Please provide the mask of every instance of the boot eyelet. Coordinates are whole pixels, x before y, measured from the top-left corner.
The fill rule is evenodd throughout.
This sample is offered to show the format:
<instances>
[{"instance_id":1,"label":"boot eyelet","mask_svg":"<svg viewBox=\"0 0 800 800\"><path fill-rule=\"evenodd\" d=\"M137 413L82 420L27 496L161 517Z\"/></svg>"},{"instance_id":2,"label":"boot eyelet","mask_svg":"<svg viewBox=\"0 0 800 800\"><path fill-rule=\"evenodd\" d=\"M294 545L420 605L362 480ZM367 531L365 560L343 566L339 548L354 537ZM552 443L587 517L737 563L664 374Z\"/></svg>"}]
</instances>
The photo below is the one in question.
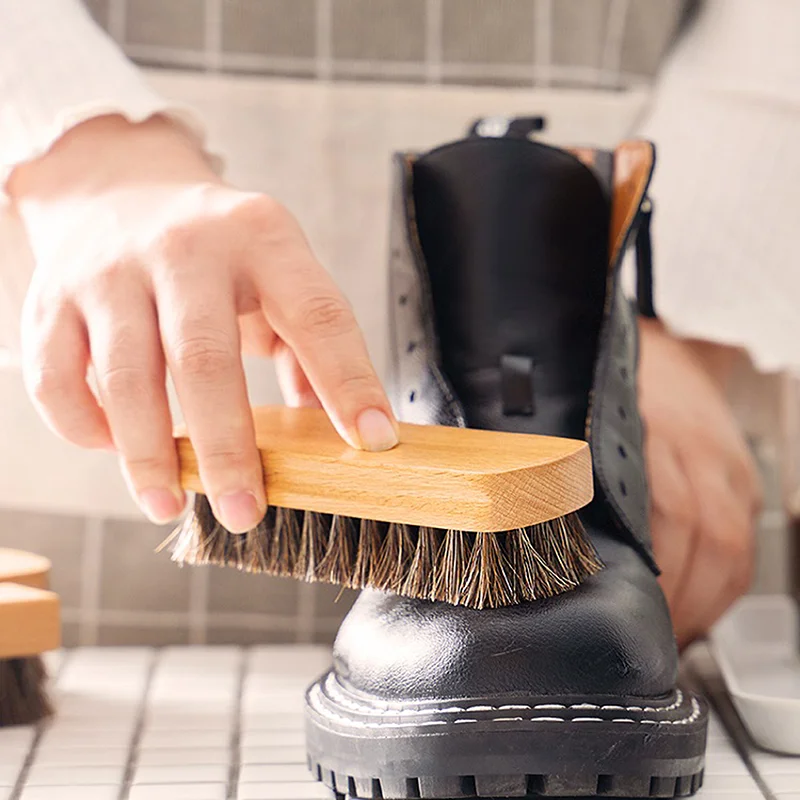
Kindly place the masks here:
<instances>
[{"instance_id":1,"label":"boot eyelet","mask_svg":"<svg viewBox=\"0 0 800 800\"><path fill-rule=\"evenodd\" d=\"M415 391L411 391L409 395L409 402L414 402L416 397L416 393Z\"/></svg>"},{"instance_id":2,"label":"boot eyelet","mask_svg":"<svg viewBox=\"0 0 800 800\"><path fill-rule=\"evenodd\" d=\"M620 368L620 375L623 381L627 382L628 378L628 371L627 367L624 366Z\"/></svg>"},{"instance_id":3,"label":"boot eyelet","mask_svg":"<svg viewBox=\"0 0 800 800\"><path fill-rule=\"evenodd\" d=\"M407 348L407 353L410 354L414 352L417 346L416 342L412 341L408 343Z\"/></svg>"},{"instance_id":4,"label":"boot eyelet","mask_svg":"<svg viewBox=\"0 0 800 800\"><path fill-rule=\"evenodd\" d=\"M619 486L620 491L623 497L627 497L627 487L624 481L620 481Z\"/></svg>"},{"instance_id":5,"label":"boot eyelet","mask_svg":"<svg viewBox=\"0 0 800 800\"><path fill-rule=\"evenodd\" d=\"M404 306L407 304L408 300L408 296L406 295L401 295L399 298L399 305Z\"/></svg>"},{"instance_id":6,"label":"boot eyelet","mask_svg":"<svg viewBox=\"0 0 800 800\"><path fill-rule=\"evenodd\" d=\"M622 420L626 420L627 418L627 413L625 409L621 404L618 408L618 412L619 416Z\"/></svg>"},{"instance_id":7,"label":"boot eyelet","mask_svg":"<svg viewBox=\"0 0 800 800\"><path fill-rule=\"evenodd\" d=\"M625 446L621 444L619 445L618 446L618 452L621 458L625 459L626 457L627 459L627 452Z\"/></svg>"}]
</instances>

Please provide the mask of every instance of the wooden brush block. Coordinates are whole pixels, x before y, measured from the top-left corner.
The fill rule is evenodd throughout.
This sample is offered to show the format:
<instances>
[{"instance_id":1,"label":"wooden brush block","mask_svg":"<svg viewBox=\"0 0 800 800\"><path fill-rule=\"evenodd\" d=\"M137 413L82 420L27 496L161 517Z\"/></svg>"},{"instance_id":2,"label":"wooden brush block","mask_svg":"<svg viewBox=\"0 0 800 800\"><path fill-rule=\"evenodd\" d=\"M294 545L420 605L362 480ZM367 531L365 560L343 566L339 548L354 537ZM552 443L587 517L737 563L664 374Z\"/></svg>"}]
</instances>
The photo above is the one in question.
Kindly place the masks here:
<instances>
[{"instance_id":1,"label":"wooden brush block","mask_svg":"<svg viewBox=\"0 0 800 800\"><path fill-rule=\"evenodd\" d=\"M45 589L49 588L49 574L51 567L51 562L46 558L31 553L10 549L0 548L0 583L11 582L35 588Z\"/></svg>"},{"instance_id":2,"label":"wooden brush block","mask_svg":"<svg viewBox=\"0 0 800 800\"><path fill-rule=\"evenodd\" d=\"M61 642L60 629L60 605L58 596L53 592L13 583L0 583L0 659L23 658L36 656L46 651L58 648Z\"/></svg>"},{"instance_id":3,"label":"wooden brush block","mask_svg":"<svg viewBox=\"0 0 800 800\"><path fill-rule=\"evenodd\" d=\"M254 410L256 436L263 463L268 504L274 506L392 522L465 531L503 531L540 523L572 512L588 504L594 494L590 454L587 442L553 437L400 423L400 444L389 452L373 453L354 450L342 441L323 410L264 407ZM203 493L196 455L185 432L177 434L183 488Z\"/></svg>"}]
</instances>

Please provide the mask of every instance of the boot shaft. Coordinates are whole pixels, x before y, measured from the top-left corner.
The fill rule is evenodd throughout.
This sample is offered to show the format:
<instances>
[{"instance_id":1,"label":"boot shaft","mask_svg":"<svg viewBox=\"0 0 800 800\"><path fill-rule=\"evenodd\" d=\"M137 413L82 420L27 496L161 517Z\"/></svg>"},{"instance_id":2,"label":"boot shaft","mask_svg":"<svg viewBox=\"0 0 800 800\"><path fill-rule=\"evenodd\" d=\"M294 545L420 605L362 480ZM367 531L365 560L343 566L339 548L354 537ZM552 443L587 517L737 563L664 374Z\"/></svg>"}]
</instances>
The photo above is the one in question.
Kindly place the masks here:
<instances>
[{"instance_id":1,"label":"boot shaft","mask_svg":"<svg viewBox=\"0 0 800 800\"><path fill-rule=\"evenodd\" d=\"M588 439L592 448L596 496L586 517L630 542L653 568L647 519L648 500L636 392L637 337L634 311L617 284L622 256L638 225L653 164L652 146L643 142L624 143L613 155L581 150L578 155L523 138L469 138L419 156L399 155L392 227L390 306L394 400L401 419L422 424L446 424Z\"/></svg>"}]
</instances>

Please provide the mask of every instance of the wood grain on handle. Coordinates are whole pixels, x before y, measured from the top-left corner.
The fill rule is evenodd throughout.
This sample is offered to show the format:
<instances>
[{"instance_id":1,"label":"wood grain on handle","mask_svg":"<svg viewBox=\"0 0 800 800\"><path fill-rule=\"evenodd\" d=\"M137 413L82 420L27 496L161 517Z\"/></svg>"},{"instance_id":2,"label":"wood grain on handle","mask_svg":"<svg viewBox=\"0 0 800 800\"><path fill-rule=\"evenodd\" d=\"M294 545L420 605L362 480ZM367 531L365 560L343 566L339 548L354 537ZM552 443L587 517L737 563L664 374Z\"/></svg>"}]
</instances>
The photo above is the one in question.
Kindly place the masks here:
<instances>
[{"instance_id":1,"label":"wood grain on handle","mask_svg":"<svg viewBox=\"0 0 800 800\"><path fill-rule=\"evenodd\" d=\"M592 500L593 488L590 453L586 442L561 438L457 428L400 424L400 444L389 452L369 453L352 449L340 439L323 410L264 407L254 410L257 442L263 463L268 503L276 506L394 522L469 531L501 531L543 522L579 509ZM197 459L188 437L180 430L177 435L183 487L202 493Z\"/></svg>"},{"instance_id":2,"label":"wood grain on handle","mask_svg":"<svg viewBox=\"0 0 800 800\"><path fill-rule=\"evenodd\" d=\"M22 551L4 548L0 548L0 583L11 582L35 588L45 589L49 588L49 575L51 567L51 563L47 558Z\"/></svg>"},{"instance_id":3,"label":"wood grain on handle","mask_svg":"<svg viewBox=\"0 0 800 800\"><path fill-rule=\"evenodd\" d=\"M46 651L58 648L61 642L60 629L60 605L58 596L53 592L12 583L0 583L0 659L24 658L38 655Z\"/></svg>"}]
</instances>

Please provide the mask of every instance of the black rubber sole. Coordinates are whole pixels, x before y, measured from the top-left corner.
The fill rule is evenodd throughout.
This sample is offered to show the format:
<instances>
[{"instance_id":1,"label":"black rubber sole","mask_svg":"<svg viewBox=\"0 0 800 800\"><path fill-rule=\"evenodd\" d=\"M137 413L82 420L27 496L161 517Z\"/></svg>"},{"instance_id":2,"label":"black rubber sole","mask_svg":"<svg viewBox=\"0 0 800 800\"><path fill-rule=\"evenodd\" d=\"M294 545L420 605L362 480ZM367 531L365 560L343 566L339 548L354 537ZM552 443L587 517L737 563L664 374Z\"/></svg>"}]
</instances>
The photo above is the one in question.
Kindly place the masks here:
<instances>
[{"instance_id":1,"label":"black rubber sole","mask_svg":"<svg viewBox=\"0 0 800 800\"><path fill-rule=\"evenodd\" d=\"M691 796L702 786L708 714L704 700L677 689L671 697L648 700L611 698L498 698L438 703L429 701L404 704L379 701L348 689L330 672L310 687L306 696L306 728L309 765L314 775L338 795L375 800L540 797L670 798Z\"/></svg>"}]
</instances>

